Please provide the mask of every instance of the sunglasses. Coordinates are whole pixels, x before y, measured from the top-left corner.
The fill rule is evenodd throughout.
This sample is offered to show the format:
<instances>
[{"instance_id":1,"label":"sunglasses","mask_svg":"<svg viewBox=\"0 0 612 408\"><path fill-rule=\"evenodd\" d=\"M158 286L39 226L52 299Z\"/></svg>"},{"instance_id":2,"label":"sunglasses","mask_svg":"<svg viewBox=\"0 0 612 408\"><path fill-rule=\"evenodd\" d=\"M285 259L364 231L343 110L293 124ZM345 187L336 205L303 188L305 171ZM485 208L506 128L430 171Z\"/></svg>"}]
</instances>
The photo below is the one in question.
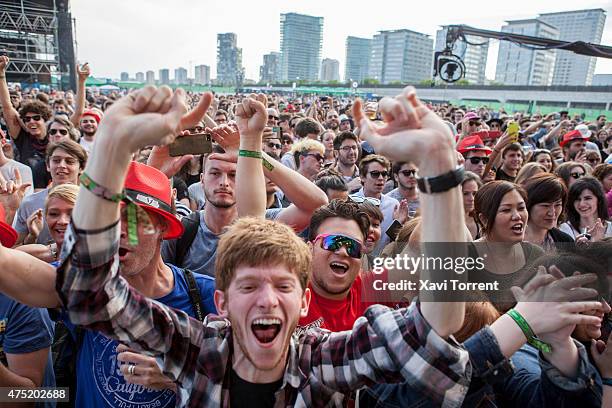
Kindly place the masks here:
<instances>
[{"instance_id":1,"label":"sunglasses","mask_svg":"<svg viewBox=\"0 0 612 408\"><path fill-rule=\"evenodd\" d=\"M31 120L37 121L41 120L41 115L33 115L31 116L26 116L22 117L23 122L27 123Z\"/></svg>"},{"instance_id":2,"label":"sunglasses","mask_svg":"<svg viewBox=\"0 0 612 408\"><path fill-rule=\"evenodd\" d=\"M403 170L400 172L403 176L408 177L412 177L416 176L417 170Z\"/></svg>"},{"instance_id":3,"label":"sunglasses","mask_svg":"<svg viewBox=\"0 0 612 408\"><path fill-rule=\"evenodd\" d=\"M292 140L288 140L286 139L282 141L282 144L287 145L292 145L293 143L293 141Z\"/></svg>"},{"instance_id":4,"label":"sunglasses","mask_svg":"<svg viewBox=\"0 0 612 408\"><path fill-rule=\"evenodd\" d=\"M372 197L364 197L356 195L350 195L349 198L354 202L360 204L366 202L378 207L380 206L381 202L380 200Z\"/></svg>"},{"instance_id":5,"label":"sunglasses","mask_svg":"<svg viewBox=\"0 0 612 408\"><path fill-rule=\"evenodd\" d=\"M386 171L370 171L369 173L371 177L375 178L379 178L381 176L386 179L388 176L390 174Z\"/></svg>"},{"instance_id":6,"label":"sunglasses","mask_svg":"<svg viewBox=\"0 0 612 408\"><path fill-rule=\"evenodd\" d=\"M58 133L63 136L66 136L68 133L69 132L65 129L50 129L49 131L49 135L55 135Z\"/></svg>"},{"instance_id":7,"label":"sunglasses","mask_svg":"<svg viewBox=\"0 0 612 408\"><path fill-rule=\"evenodd\" d=\"M578 179L586 175L583 173L570 173L570 176L574 178L574 179Z\"/></svg>"},{"instance_id":8,"label":"sunglasses","mask_svg":"<svg viewBox=\"0 0 612 408\"><path fill-rule=\"evenodd\" d=\"M267 143L267 147L271 149L281 149L282 147L282 145L281 144L271 143Z\"/></svg>"},{"instance_id":9,"label":"sunglasses","mask_svg":"<svg viewBox=\"0 0 612 408\"><path fill-rule=\"evenodd\" d=\"M268 120L275 119L273 120L278 120L278 117L271 115L269 115L268 118Z\"/></svg>"},{"instance_id":10,"label":"sunglasses","mask_svg":"<svg viewBox=\"0 0 612 408\"><path fill-rule=\"evenodd\" d=\"M302 155L305 156L309 156L314 157L317 161L322 162L324 161L324 157L322 155L318 154L309 153L307 154Z\"/></svg>"},{"instance_id":11,"label":"sunglasses","mask_svg":"<svg viewBox=\"0 0 612 408\"><path fill-rule=\"evenodd\" d=\"M471 157L468 159L471 163L472 164L476 165L479 164L481 162L486 165L489 161L489 158L487 157Z\"/></svg>"},{"instance_id":12,"label":"sunglasses","mask_svg":"<svg viewBox=\"0 0 612 408\"><path fill-rule=\"evenodd\" d=\"M336 234L321 234L314 239L313 244L318 240L321 239L321 248L325 250L335 252L342 247L344 247L350 257L357 259L361 259L361 252L362 244L358 241L354 239L347 236Z\"/></svg>"},{"instance_id":13,"label":"sunglasses","mask_svg":"<svg viewBox=\"0 0 612 408\"><path fill-rule=\"evenodd\" d=\"M479 126L480 124L480 122L478 121L470 121L468 122L469 126Z\"/></svg>"}]
</instances>

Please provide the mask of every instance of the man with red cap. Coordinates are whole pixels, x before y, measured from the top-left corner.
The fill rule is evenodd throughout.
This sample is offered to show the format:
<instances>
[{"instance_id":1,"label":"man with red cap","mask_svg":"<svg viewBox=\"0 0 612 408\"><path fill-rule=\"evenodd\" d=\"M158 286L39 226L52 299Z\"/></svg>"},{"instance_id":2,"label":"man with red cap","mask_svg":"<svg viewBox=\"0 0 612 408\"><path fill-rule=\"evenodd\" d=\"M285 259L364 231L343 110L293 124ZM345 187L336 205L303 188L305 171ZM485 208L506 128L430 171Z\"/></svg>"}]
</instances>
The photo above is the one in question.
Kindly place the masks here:
<instances>
[{"instance_id":1,"label":"man with red cap","mask_svg":"<svg viewBox=\"0 0 612 408\"><path fill-rule=\"evenodd\" d=\"M192 273L163 262L161 255L161 244L164 239L179 238L183 232L183 225L172 212L172 202L170 185L166 176L155 168L136 162L131 162L124 186L127 205L122 205L119 250L120 273L127 283L143 295L185 312L192 317L203 319L208 313L216 313L213 296L215 287L214 279L200 274ZM135 404L165 407L175 407L175 384L162 374L153 358L142 355L94 331L77 329L63 309L58 316L70 333L78 350L76 365L76 406L99 407L118 407ZM16 267L15 274L0 277L2 292L23 303L41 307L57 308L61 305L55 291L55 273L37 274L35 284L32 276L28 276L25 268ZM4 239L13 239L0 222L0 237L4 246ZM92 181L85 176L80 181L85 185L91 185ZM7 288L3 278L12 280L11 288Z\"/></svg>"},{"instance_id":2,"label":"man with red cap","mask_svg":"<svg viewBox=\"0 0 612 408\"><path fill-rule=\"evenodd\" d=\"M573 130L564 134L564 135L560 144L563 150L564 154L564 161L571 161L575 159L578 154L585 151L586 143L589 139L578 130Z\"/></svg>"},{"instance_id":3,"label":"man with red cap","mask_svg":"<svg viewBox=\"0 0 612 408\"><path fill-rule=\"evenodd\" d=\"M82 136L80 140L80 144L84 147L88 154L90 154L93 147L94 137L101 119L101 114L95 110L90 109L85 111L81 117L80 122L80 131Z\"/></svg>"},{"instance_id":4,"label":"man with red cap","mask_svg":"<svg viewBox=\"0 0 612 408\"><path fill-rule=\"evenodd\" d=\"M465 170L473 172L477 174L482 178L484 174L485 167L489 161L489 156L493 150L485 145L480 137L472 134L473 135L468 136L461 140L457 146L457 150L462 154L465 159Z\"/></svg>"}]
</instances>

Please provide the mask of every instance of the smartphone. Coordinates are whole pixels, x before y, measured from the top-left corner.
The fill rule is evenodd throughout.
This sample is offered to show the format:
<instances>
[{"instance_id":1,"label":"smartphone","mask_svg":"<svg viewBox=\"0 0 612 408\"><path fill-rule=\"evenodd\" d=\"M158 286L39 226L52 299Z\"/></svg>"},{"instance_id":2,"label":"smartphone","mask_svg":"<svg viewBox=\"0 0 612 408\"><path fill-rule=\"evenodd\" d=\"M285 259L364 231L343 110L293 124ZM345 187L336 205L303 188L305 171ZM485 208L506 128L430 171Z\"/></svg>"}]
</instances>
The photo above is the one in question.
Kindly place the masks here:
<instances>
[{"instance_id":1,"label":"smartphone","mask_svg":"<svg viewBox=\"0 0 612 408\"><path fill-rule=\"evenodd\" d=\"M277 134L279 139L282 137L282 131L281 127L277 126L273 126L275 127L272 127L273 132Z\"/></svg>"},{"instance_id":2,"label":"smartphone","mask_svg":"<svg viewBox=\"0 0 612 408\"><path fill-rule=\"evenodd\" d=\"M518 135L520 128L519 124L516 122L510 122L507 127L507 131L509 136L510 136L511 143L517 143L519 139L519 135Z\"/></svg>"},{"instance_id":3,"label":"smartphone","mask_svg":"<svg viewBox=\"0 0 612 408\"><path fill-rule=\"evenodd\" d=\"M212 153L212 139L210 134L206 133L202 133L198 134L194 134L178 137L175 142L169 145L169 155L172 157L181 156L189 154L200 155L198 154Z\"/></svg>"}]
</instances>

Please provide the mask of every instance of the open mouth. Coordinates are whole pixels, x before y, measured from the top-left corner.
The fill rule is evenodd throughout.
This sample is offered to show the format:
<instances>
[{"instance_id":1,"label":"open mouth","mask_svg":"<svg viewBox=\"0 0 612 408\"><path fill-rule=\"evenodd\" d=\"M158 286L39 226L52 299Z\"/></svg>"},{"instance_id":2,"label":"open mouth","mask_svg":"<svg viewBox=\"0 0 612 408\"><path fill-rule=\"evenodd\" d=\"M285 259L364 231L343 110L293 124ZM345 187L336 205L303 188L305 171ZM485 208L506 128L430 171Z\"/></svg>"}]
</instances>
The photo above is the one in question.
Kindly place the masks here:
<instances>
[{"instance_id":1,"label":"open mouth","mask_svg":"<svg viewBox=\"0 0 612 408\"><path fill-rule=\"evenodd\" d=\"M255 319L251 325L251 329L257 341L263 344L268 344L274 341L280 332L282 325L281 319L276 318L258 318L260 319Z\"/></svg>"},{"instance_id":2,"label":"open mouth","mask_svg":"<svg viewBox=\"0 0 612 408\"><path fill-rule=\"evenodd\" d=\"M521 223L520 223L513 225L511 228L513 232L518 233L522 233L523 231L524 225Z\"/></svg>"},{"instance_id":3,"label":"open mouth","mask_svg":"<svg viewBox=\"0 0 612 408\"><path fill-rule=\"evenodd\" d=\"M338 275L342 275L346 274L349 268L346 264L339 262L330 262L330 267L334 274Z\"/></svg>"},{"instance_id":4,"label":"open mouth","mask_svg":"<svg viewBox=\"0 0 612 408\"><path fill-rule=\"evenodd\" d=\"M120 246L118 253L120 262L121 261L123 261L130 252L128 249L121 247Z\"/></svg>"}]
</instances>

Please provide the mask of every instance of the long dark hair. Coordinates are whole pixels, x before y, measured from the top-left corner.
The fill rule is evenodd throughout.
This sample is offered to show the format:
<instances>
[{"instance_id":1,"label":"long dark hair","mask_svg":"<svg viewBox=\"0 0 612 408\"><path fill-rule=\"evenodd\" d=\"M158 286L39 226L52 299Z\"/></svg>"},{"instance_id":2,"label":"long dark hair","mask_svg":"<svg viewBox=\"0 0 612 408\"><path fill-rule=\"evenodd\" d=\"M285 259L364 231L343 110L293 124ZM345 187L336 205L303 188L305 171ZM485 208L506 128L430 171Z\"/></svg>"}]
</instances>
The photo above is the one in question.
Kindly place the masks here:
<instances>
[{"instance_id":1,"label":"long dark hair","mask_svg":"<svg viewBox=\"0 0 612 408\"><path fill-rule=\"evenodd\" d=\"M584 190L590 190L597 199L597 217L604 221L608 221L607 206L607 201L601 183L595 178L590 176L586 176L579 179L573 184L569 190L567 206L567 219L577 232L580 230L580 216L576 210L574 204L577 201Z\"/></svg>"},{"instance_id":2,"label":"long dark hair","mask_svg":"<svg viewBox=\"0 0 612 408\"><path fill-rule=\"evenodd\" d=\"M510 182L497 180L488 183L479 189L475 197L475 202L474 217L482 228L484 236L492 230L498 211L501 201L506 194L512 191L517 191L527 204L527 195L525 191L522 187ZM481 216L486 221L481 220Z\"/></svg>"}]
</instances>

